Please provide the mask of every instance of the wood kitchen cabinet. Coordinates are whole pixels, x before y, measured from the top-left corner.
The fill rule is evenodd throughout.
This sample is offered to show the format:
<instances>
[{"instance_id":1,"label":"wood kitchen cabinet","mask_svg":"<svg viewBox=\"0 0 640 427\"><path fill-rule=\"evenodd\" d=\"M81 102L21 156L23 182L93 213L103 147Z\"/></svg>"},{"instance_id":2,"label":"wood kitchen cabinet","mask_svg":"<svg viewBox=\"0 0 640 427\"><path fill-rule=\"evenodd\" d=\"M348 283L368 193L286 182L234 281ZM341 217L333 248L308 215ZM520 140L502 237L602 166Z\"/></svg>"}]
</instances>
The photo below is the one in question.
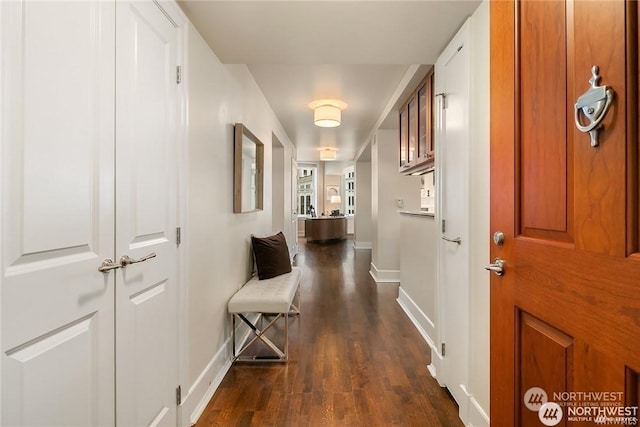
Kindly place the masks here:
<instances>
[{"instance_id":1,"label":"wood kitchen cabinet","mask_svg":"<svg viewBox=\"0 0 640 427\"><path fill-rule=\"evenodd\" d=\"M415 173L433 167L435 158L434 153L433 125L432 114L433 92L433 66L416 89L402 105L399 111L399 172L406 174Z\"/></svg>"}]
</instances>

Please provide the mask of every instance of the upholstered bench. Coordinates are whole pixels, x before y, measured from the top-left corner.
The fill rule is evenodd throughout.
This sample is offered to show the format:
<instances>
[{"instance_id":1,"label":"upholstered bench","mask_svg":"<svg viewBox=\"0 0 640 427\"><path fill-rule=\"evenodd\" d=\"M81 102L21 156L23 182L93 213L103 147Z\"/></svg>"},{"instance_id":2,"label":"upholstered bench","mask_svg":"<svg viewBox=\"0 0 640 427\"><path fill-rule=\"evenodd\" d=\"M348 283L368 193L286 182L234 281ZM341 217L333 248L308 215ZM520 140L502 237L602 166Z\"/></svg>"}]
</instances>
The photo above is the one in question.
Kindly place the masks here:
<instances>
[{"instance_id":1,"label":"upholstered bench","mask_svg":"<svg viewBox=\"0 0 640 427\"><path fill-rule=\"evenodd\" d=\"M234 294L228 303L228 311L232 317L233 362L249 361L284 362L288 361L288 330L289 316L299 316L299 287L302 270L298 267L291 267L291 272L279 275L272 278L260 280L255 276L251 279L239 290ZM284 345L282 350L264 334L279 318L284 318ZM239 319L248 326L253 334L252 339L247 341L240 349L236 351L236 319ZM259 356L246 354L249 347L258 340L262 341L274 352L274 356ZM262 329L248 319L246 314L258 314L258 320L262 320L267 314L276 316Z\"/></svg>"}]
</instances>

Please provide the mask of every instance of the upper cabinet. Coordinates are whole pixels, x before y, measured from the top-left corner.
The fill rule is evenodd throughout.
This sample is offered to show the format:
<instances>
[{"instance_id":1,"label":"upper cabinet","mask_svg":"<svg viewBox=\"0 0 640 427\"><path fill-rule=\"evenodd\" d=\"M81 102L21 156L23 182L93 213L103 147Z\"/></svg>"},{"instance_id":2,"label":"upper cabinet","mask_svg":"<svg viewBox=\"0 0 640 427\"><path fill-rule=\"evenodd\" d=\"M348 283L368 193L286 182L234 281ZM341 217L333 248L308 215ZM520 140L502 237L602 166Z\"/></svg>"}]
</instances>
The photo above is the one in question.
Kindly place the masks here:
<instances>
[{"instance_id":1,"label":"upper cabinet","mask_svg":"<svg viewBox=\"0 0 640 427\"><path fill-rule=\"evenodd\" d=\"M424 79L399 109L399 172L406 174L417 173L432 168L434 164L434 146L432 112L433 90L433 66Z\"/></svg>"}]
</instances>

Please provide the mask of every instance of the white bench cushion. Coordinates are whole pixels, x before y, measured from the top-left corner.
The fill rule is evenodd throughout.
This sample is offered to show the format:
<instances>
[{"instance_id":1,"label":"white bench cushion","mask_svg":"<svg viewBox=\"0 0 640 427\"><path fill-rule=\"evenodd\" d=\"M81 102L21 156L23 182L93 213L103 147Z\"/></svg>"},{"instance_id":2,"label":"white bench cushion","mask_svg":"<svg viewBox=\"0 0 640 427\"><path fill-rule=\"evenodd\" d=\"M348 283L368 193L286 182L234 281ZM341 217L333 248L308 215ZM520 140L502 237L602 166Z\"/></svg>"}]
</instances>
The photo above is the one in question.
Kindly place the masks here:
<instances>
[{"instance_id":1,"label":"white bench cushion","mask_svg":"<svg viewBox=\"0 0 640 427\"><path fill-rule=\"evenodd\" d=\"M254 277L250 280L238 291L234 295L228 303L228 313L288 313L292 304L301 276L301 268L293 266L291 272L265 280L259 280L258 277Z\"/></svg>"}]
</instances>

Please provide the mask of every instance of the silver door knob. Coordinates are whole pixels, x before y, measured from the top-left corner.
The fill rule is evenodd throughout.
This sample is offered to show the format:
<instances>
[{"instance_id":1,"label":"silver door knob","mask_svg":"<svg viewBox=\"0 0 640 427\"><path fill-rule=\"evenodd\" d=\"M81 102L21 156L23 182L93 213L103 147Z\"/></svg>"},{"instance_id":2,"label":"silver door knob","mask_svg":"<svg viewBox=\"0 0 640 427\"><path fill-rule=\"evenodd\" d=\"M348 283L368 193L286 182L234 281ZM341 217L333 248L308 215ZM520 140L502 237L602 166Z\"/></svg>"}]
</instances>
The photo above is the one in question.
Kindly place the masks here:
<instances>
[{"instance_id":1,"label":"silver door knob","mask_svg":"<svg viewBox=\"0 0 640 427\"><path fill-rule=\"evenodd\" d=\"M498 246L502 246L504 245L505 237L504 233L500 231L496 231L493 236L493 242Z\"/></svg>"},{"instance_id":2,"label":"silver door knob","mask_svg":"<svg viewBox=\"0 0 640 427\"><path fill-rule=\"evenodd\" d=\"M118 269L119 268L123 266L120 264L116 264L111 258L103 260L103 261L101 265L97 270L103 273L107 273L112 270Z\"/></svg>"},{"instance_id":3,"label":"silver door knob","mask_svg":"<svg viewBox=\"0 0 640 427\"><path fill-rule=\"evenodd\" d=\"M120 264L124 267L134 263L138 263L143 262L149 259L156 257L156 254L157 253L153 252L139 259L136 259L132 258L125 254L120 259Z\"/></svg>"},{"instance_id":4,"label":"silver door knob","mask_svg":"<svg viewBox=\"0 0 640 427\"><path fill-rule=\"evenodd\" d=\"M501 276L504 274L505 261L499 258L496 258L492 264L487 265L484 267L486 270L493 271L496 275Z\"/></svg>"}]
</instances>

